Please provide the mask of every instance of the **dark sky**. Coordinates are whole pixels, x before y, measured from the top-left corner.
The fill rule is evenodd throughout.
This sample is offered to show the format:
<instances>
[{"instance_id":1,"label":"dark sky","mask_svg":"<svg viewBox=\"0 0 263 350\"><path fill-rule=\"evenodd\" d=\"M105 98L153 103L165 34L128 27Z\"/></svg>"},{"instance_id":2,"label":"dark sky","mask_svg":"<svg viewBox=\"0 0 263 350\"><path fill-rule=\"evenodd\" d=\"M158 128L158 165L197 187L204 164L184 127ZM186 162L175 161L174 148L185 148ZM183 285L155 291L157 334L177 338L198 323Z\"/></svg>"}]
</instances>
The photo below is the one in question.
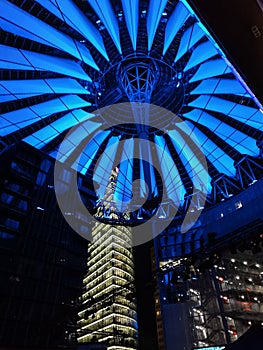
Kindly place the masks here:
<instances>
[{"instance_id":1,"label":"dark sky","mask_svg":"<svg viewBox=\"0 0 263 350\"><path fill-rule=\"evenodd\" d=\"M252 91L263 104L263 16L263 12L256 0L215 0L211 1L203 0L189 0L189 2L196 11L202 21L207 24L208 30L216 36L221 46L232 64L239 68L239 72ZM258 28L260 36L256 38L253 33Z\"/></svg>"}]
</instances>

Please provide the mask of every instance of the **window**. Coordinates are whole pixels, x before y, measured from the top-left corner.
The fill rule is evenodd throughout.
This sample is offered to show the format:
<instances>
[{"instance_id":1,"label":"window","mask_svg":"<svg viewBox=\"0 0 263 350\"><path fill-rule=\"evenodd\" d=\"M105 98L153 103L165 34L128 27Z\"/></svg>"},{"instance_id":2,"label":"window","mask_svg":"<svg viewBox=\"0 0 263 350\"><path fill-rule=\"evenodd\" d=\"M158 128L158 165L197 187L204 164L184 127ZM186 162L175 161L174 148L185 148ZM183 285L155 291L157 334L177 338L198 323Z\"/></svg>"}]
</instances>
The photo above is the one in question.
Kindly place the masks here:
<instances>
[{"instance_id":1,"label":"window","mask_svg":"<svg viewBox=\"0 0 263 350\"><path fill-rule=\"evenodd\" d=\"M34 176L34 169L31 165L31 168L29 165L25 164L18 163L14 161L12 161L11 166L14 170L22 175L32 179Z\"/></svg>"},{"instance_id":2,"label":"window","mask_svg":"<svg viewBox=\"0 0 263 350\"><path fill-rule=\"evenodd\" d=\"M24 200L21 199L17 201L17 208L23 211L27 211L28 206L28 202Z\"/></svg>"},{"instance_id":3,"label":"window","mask_svg":"<svg viewBox=\"0 0 263 350\"><path fill-rule=\"evenodd\" d=\"M45 159L41 162L40 169L41 170L47 173L49 171L51 164L51 162L47 159Z\"/></svg>"},{"instance_id":4,"label":"window","mask_svg":"<svg viewBox=\"0 0 263 350\"><path fill-rule=\"evenodd\" d=\"M4 183L5 184L5 188L6 188L14 192L24 194L22 195L28 196L29 194L29 190L23 186L19 184L11 182L9 182L11 181L6 179Z\"/></svg>"},{"instance_id":5,"label":"window","mask_svg":"<svg viewBox=\"0 0 263 350\"><path fill-rule=\"evenodd\" d=\"M1 196L1 202L2 202L9 205L14 201L14 196L10 194L6 193L2 193Z\"/></svg>"},{"instance_id":6,"label":"window","mask_svg":"<svg viewBox=\"0 0 263 350\"><path fill-rule=\"evenodd\" d=\"M69 183L71 178L71 172L65 169L64 168L61 178L61 180L66 181L64 182Z\"/></svg>"},{"instance_id":7,"label":"window","mask_svg":"<svg viewBox=\"0 0 263 350\"><path fill-rule=\"evenodd\" d=\"M46 176L48 176L44 173L40 171L39 171L37 176L36 183L37 185L42 186L44 183L46 179Z\"/></svg>"},{"instance_id":8,"label":"window","mask_svg":"<svg viewBox=\"0 0 263 350\"><path fill-rule=\"evenodd\" d=\"M5 239L9 240L7 239L13 239L14 237L14 235L3 231L0 231L0 238Z\"/></svg>"},{"instance_id":9,"label":"window","mask_svg":"<svg viewBox=\"0 0 263 350\"><path fill-rule=\"evenodd\" d=\"M28 202L25 200L18 198L13 195L3 192L5 193L2 193L0 198L2 203L4 203L13 207L19 209L23 211L26 211L28 207Z\"/></svg>"},{"instance_id":10,"label":"window","mask_svg":"<svg viewBox=\"0 0 263 350\"><path fill-rule=\"evenodd\" d=\"M20 223L19 221L14 219L8 218L6 218L4 222L4 223L6 226L7 227L17 230L18 230Z\"/></svg>"}]
</instances>

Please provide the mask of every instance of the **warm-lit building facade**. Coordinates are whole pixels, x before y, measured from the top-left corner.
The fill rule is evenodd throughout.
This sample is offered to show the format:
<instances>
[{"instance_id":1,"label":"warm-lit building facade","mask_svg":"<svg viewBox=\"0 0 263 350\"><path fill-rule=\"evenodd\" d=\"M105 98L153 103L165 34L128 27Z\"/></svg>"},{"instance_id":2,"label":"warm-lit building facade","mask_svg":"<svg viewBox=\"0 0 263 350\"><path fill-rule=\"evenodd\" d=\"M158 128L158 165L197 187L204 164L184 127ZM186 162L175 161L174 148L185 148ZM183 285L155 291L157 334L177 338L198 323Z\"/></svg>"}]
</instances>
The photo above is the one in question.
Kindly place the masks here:
<instances>
[{"instance_id":1,"label":"warm-lit building facade","mask_svg":"<svg viewBox=\"0 0 263 350\"><path fill-rule=\"evenodd\" d=\"M89 245L88 251L87 274L84 280L84 290L82 298L82 304L79 325L79 333L78 342L84 342L97 341L106 343L109 349L116 350L137 349L138 344L138 332L134 280L134 261L132 249L132 228L121 225L112 225L101 222L97 222L92 229L92 235L93 241ZM111 178L107 188L105 197L99 203L95 217L99 218L104 210L108 210L108 217L114 219L116 216L113 199L113 190L116 183L117 171L112 171Z\"/></svg>"}]
</instances>

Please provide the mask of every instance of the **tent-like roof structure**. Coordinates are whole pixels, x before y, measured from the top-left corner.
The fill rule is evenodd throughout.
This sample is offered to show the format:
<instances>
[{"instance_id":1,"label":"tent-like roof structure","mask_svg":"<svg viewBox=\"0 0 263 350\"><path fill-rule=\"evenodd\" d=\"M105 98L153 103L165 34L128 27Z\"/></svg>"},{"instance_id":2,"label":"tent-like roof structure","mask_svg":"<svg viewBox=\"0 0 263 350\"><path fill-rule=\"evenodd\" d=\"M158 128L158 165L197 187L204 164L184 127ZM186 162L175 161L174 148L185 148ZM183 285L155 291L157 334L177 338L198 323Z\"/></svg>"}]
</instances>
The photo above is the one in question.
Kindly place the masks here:
<instances>
[{"instance_id":1,"label":"tent-like roof structure","mask_svg":"<svg viewBox=\"0 0 263 350\"><path fill-rule=\"evenodd\" d=\"M261 154L263 130L263 108L186 1L150 0L15 0L1 1L0 25L2 31L0 49L0 97L1 115L0 134L2 147L7 147L21 140L56 158L59 146L69 129L85 121L85 129L92 139L83 150L78 169L82 174L90 174L101 184L100 195L105 191L107 178L114 162L119 164L119 172L116 189L116 197L127 201L131 196L133 180L140 178L146 182L153 197L158 197L160 190L159 180L154 167L146 162L134 158L136 144L138 155L146 152L149 162L156 156L160 164L163 187L166 197L180 206L184 205L186 197L196 191L208 191L212 200L223 199L256 180L256 170L261 167ZM144 133L141 116L126 120L119 114L116 119L107 126L107 119L95 111L106 106L124 102L148 103L168 109L175 117L154 120L156 129L146 129L147 139L158 147L146 149L135 141ZM63 159L73 165L79 155L75 148L85 135L78 133L67 149ZM186 137L197 141L206 161L206 166L200 170L200 161L193 142L186 145ZM194 174L202 171L206 174L205 181L194 181ZM138 196L144 197L147 189L142 184ZM244 182L242 170L246 177Z\"/></svg>"}]
</instances>

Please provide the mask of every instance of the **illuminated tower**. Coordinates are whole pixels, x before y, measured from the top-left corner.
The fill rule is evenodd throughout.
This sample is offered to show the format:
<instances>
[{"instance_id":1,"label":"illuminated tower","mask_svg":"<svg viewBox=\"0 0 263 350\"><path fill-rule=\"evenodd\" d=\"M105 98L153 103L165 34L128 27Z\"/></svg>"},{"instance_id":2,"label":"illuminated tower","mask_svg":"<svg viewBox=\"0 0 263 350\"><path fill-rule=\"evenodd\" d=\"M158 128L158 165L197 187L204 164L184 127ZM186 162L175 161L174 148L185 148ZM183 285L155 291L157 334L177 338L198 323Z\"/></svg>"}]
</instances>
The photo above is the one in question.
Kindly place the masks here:
<instances>
[{"instance_id":1,"label":"illuminated tower","mask_svg":"<svg viewBox=\"0 0 263 350\"><path fill-rule=\"evenodd\" d=\"M88 272L84 280L84 290L82 298L82 309L79 314L80 318L79 325L79 331L78 342L103 342L107 344L107 349L122 350L137 349L137 320L135 296L134 283L134 268L133 255L131 245L132 235L131 228L120 225L114 225L97 222L93 228L93 242L89 244L88 253L89 258L87 265ZM98 219L105 217L116 222L120 218L117 213L113 199L113 195L116 184L116 180L118 173L118 168L112 171L105 195L99 202L96 215Z\"/></svg>"}]
</instances>

